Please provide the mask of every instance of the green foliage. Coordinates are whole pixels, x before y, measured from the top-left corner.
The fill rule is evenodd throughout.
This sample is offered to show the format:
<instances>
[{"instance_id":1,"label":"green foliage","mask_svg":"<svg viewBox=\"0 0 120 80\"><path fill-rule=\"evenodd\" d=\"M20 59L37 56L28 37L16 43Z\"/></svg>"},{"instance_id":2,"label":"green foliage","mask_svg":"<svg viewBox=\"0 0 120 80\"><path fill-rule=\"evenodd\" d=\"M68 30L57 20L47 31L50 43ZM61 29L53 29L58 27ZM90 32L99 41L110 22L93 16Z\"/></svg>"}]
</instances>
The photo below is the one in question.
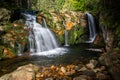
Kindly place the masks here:
<instances>
[{"instance_id":1,"label":"green foliage","mask_svg":"<svg viewBox=\"0 0 120 80\"><path fill-rule=\"evenodd\" d=\"M15 55L17 55L18 48L18 44L21 44L22 47L20 48L24 48L25 47L25 43L27 43L27 38L28 32L23 29L23 27L22 23L18 22L20 21L16 21L13 23L9 23L5 25L4 26L4 34L1 35L1 39L0 42L1 40L0 46L1 50L0 51L0 56L5 57L3 54L3 52L2 52L4 48L8 49L8 53Z\"/></svg>"},{"instance_id":2,"label":"green foliage","mask_svg":"<svg viewBox=\"0 0 120 80\"><path fill-rule=\"evenodd\" d=\"M97 12L98 8L99 3L98 5L99 1L100 0L86 0L85 2L85 6L84 6L86 10L91 11L93 10L94 12L96 10Z\"/></svg>"},{"instance_id":3,"label":"green foliage","mask_svg":"<svg viewBox=\"0 0 120 80\"><path fill-rule=\"evenodd\" d=\"M65 2L65 0L56 0L54 1L55 5L55 10L61 10L62 9Z\"/></svg>"},{"instance_id":4,"label":"green foliage","mask_svg":"<svg viewBox=\"0 0 120 80\"><path fill-rule=\"evenodd\" d=\"M99 0L66 0L64 5L63 8L65 9L79 11L88 11L97 10L98 6L97 8Z\"/></svg>"},{"instance_id":5,"label":"green foliage","mask_svg":"<svg viewBox=\"0 0 120 80\"><path fill-rule=\"evenodd\" d=\"M76 25L73 29L69 31L69 35L71 35L67 38L69 38L68 41L69 39L69 44L73 44L71 45L76 44L82 42L83 38L82 40L82 35L84 32L83 28L84 29L82 26L78 25Z\"/></svg>"},{"instance_id":6,"label":"green foliage","mask_svg":"<svg viewBox=\"0 0 120 80\"><path fill-rule=\"evenodd\" d=\"M45 11L53 10L54 8L54 4L53 0L38 0L38 6L36 7L39 7L39 10L44 12Z\"/></svg>"}]
</instances>

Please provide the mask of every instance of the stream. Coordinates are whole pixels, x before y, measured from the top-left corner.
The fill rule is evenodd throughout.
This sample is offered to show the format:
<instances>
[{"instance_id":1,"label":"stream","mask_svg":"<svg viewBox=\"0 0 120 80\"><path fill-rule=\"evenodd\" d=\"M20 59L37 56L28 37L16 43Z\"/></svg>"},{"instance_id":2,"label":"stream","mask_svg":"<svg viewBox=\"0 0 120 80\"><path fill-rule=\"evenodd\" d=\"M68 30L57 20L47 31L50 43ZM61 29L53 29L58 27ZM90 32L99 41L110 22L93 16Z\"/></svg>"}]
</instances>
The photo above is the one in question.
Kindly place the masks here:
<instances>
[{"instance_id":1,"label":"stream","mask_svg":"<svg viewBox=\"0 0 120 80\"><path fill-rule=\"evenodd\" d=\"M84 63L82 64L89 63L87 62L91 59L95 59L97 60L100 55L100 52L91 51L89 50L85 50L88 48L97 47L91 44L85 43L87 44L83 43L82 44L74 45L75 46L63 47L59 47L62 48L60 52L58 54L44 55L24 55L18 56L14 58L8 59L0 60L0 76L1 76L7 73L11 72L17 68L17 67L27 64L31 63L40 66L38 67L43 66L58 65L62 64L63 65L75 64Z\"/></svg>"}]
</instances>

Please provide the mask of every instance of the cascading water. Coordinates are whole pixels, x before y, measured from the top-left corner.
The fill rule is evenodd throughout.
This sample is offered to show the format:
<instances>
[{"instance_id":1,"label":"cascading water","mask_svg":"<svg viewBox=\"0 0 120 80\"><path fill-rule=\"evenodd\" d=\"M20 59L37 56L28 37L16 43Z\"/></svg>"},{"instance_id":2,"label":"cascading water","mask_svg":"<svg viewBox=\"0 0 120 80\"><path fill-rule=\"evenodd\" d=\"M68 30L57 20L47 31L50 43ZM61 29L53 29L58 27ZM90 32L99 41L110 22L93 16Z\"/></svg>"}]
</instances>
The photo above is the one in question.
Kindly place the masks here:
<instances>
[{"instance_id":1,"label":"cascading water","mask_svg":"<svg viewBox=\"0 0 120 80\"><path fill-rule=\"evenodd\" d=\"M69 46L68 41L68 31L67 30L63 31L65 32L65 45L63 46Z\"/></svg>"},{"instance_id":2,"label":"cascading water","mask_svg":"<svg viewBox=\"0 0 120 80\"><path fill-rule=\"evenodd\" d=\"M47 51L58 47L58 45L55 38L50 30L51 29L48 29L44 18L43 23L44 24L45 24L43 28L40 24L36 23L33 24L35 24L33 29L35 37L36 45L36 51L38 52Z\"/></svg>"},{"instance_id":3,"label":"cascading water","mask_svg":"<svg viewBox=\"0 0 120 80\"><path fill-rule=\"evenodd\" d=\"M33 15L27 13L23 13L24 17L25 15L26 21L26 25L25 29L26 27L29 31L29 37L28 35L29 44L30 52L35 53L44 52L42 51L47 51L57 48L58 46L57 42L54 36L50 30L47 26L45 19L43 19L43 25L37 23L36 21L36 17L37 16Z\"/></svg>"},{"instance_id":4,"label":"cascading water","mask_svg":"<svg viewBox=\"0 0 120 80\"><path fill-rule=\"evenodd\" d=\"M68 41L68 31L66 29L65 21L63 19L63 25L65 29L64 31L65 35L65 45L63 46L69 46Z\"/></svg>"},{"instance_id":5,"label":"cascading water","mask_svg":"<svg viewBox=\"0 0 120 80\"><path fill-rule=\"evenodd\" d=\"M88 20L89 33L89 41L85 41L88 43L92 43L95 39L96 35L96 27L95 23L94 18L90 13L86 13Z\"/></svg>"}]
</instances>

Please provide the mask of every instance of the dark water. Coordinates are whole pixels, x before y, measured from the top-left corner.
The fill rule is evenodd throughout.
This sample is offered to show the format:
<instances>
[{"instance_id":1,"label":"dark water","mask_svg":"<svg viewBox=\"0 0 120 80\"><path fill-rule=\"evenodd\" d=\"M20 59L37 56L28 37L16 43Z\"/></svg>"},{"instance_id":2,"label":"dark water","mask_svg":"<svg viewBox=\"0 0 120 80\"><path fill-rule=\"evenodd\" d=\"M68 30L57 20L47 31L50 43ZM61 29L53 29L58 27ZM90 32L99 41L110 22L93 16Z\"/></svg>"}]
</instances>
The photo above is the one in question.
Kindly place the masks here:
<instances>
[{"instance_id":1,"label":"dark water","mask_svg":"<svg viewBox=\"0 0 120 80\"><path fill-rule=\"evenodd\" d=\"M100 53L92 51L85 50L87 49L85 48L90 48L95 46L88 44L80 44L78 45L66 47L61 47L66 50L64 52L63 54L62 49L60 53L59 51L59 54L53 54L48 56L44 55L31 55L33 56L27 55L19 56L11 59L1 60L0 63L0 76L4 74L8 73L14 70L18 67L23 65L31 63L39 66L43 66L58 65L62 64L64 65L73 64L77 64L81 63L85 64L86 63L91 59L98 59L98 58L100 54Z\"/></svg>"}]
</instances>

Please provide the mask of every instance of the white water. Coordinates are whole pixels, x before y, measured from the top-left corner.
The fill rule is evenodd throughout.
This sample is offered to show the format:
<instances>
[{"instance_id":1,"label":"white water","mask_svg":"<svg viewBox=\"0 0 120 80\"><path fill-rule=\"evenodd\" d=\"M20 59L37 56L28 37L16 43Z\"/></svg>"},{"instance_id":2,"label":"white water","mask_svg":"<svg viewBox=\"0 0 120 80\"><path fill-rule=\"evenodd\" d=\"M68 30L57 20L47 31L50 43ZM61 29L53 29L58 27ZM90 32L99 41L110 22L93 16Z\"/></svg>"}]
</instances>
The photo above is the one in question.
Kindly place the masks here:
<instances>
[{"instance_id":1,"label":"white water","mask_svg":"<svg viewBox=\"0 0 120 80\"><path fill-rule=\"evenodd\" d=\"M95 40L96 34L96 27L94 18L90 13L86 13L87 17L88 17L88 21L89 33L89 40L85 42L90 43L91 43Z\"/></svg>"},{"instance_id":2,"label":"white water","mask_svg":"<svg viewBox=\"0 0 120 80\"><path fill-rule=\"evenodd\" d=\"M65 30L65 45L63 46L69 46L68 41L68 32L69 31Z\"/></svg>"},{"instance_id":3,"label":"white water","mask_svg":"<svg viewBox=\"0 0 120 80\"><path fill-rule=\"evenodd\" d=\"M36 53L37 52L47 51L58 47L56 40L51 32L48 28L44 27L43 27L37 23L33 23L35 24L33 30L35 38L36 49Z\"/></svg>"},{"instance_id":4,"label":"white water","mask_svg":"<svg viewBox=\"0 0 120 80\"><path fill-rule=\"evenodd\" d=\"M43 19L43 25L37 23L36 20L36 16L35 15L27 14L24 13L23 15L26 17L26 27L25 28L29 29L29 34L28 38L29 44L29 48L30 52L31 52L36 55L40 52L47 51L57 48L58 48L58 44L55 38L53 33L51 31L47 26L46 21L45 23L45 19Z\"/></svg>"},{"instance_id":5,"label":"white water","mask_svg":"<svg viewBox=\"0 0 120 80\"><path fill-rule=\"evenodd\" d=\"M68 41L68 31L66 29L65 21L63 19L63 25L65 29L64 31L65 35L64 33L65 37L64 35L65 41L65 45L63 46L69 46Z\"/></svg>"},{"instance_id":6,"label":"white water","mask_svg":"<svg viewBox=\"0 0 120 80\"><path fill-rule=\"evenodd\" d=\"M66 48L64 48L60 47L62 48L59 47L51 50L41 52L30 54L31 55L39 55L42 56L40 55L45 56L51 57L57 55L62 55L68 52L69 50Z\"/></svg>"}]
</instances>

